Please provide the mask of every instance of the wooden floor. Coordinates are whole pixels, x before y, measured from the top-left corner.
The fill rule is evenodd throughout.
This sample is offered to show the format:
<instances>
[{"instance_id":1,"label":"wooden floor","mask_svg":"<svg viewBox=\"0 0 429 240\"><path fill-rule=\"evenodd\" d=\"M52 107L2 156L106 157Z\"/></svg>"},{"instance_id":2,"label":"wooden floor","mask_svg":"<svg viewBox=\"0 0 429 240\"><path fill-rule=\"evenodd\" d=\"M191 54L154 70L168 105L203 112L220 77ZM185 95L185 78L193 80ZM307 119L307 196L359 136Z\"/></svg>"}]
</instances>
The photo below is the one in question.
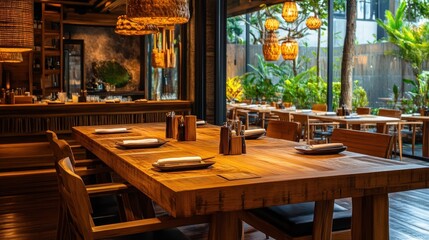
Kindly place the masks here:
<instances>
[{"instance_id":1,"label":"wooden floor","mask_svg":"<svg viewBox=\"0 0 429 240\"><path fill-rule=\"evenodd\" d=\"M42 239L44 240L55 239L56 216L57 208L55 202L57 199L57 194L42 194L44 195L6 196L0 197L0 239L10 239L29 240ZM425 240L429 239L429 189L422 189L413 191L403 192L390 194L390 239L395 240L406 240L408 239ZM191 239L206 239L208 228L204 223L200 225L191 226L180 228ZM265 235L249 226L245 224L245 239L252 240L261 239L265 239ZM421 162L416 160L406 159L404 161L411 161L429 165L429 162ZM346 201L342 204L349 204Z\"/></svg>"}]
</instances>

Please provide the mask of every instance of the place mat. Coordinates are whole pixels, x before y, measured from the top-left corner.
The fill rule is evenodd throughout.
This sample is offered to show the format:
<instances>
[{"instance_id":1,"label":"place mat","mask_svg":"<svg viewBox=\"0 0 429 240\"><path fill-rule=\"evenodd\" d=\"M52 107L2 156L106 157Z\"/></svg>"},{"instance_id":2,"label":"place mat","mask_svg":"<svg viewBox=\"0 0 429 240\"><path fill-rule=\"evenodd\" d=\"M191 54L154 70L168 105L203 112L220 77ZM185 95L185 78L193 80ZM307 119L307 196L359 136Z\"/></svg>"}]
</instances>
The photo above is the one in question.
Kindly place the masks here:
<instances>
[{"instance_id":1,"label":"place mat","mask_svg":"<svg viewBox=\"0 0 429 240\"><path fill-rule=\"evenodd\" d=\"M254 178L258 178L262 177L258 175L253 173L247 172L238 172L234 173L229 173L219 174L217 175L223 178L230 181L237 180L250 179Z\"/></svg>"}]
</instances>

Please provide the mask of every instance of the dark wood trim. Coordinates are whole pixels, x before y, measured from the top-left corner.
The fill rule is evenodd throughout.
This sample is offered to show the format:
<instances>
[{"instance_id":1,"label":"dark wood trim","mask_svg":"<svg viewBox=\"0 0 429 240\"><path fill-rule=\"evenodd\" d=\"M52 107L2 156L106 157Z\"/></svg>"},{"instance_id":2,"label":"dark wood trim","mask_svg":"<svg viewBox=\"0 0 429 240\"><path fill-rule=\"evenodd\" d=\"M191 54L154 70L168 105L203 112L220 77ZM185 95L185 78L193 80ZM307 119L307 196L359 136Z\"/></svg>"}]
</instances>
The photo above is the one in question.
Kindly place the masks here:
<instances>
[{"instance_id":1,"label":"dark wood trim","mask_svg":"<svg viewBox=\"0 0 429 240\"><path fill-rule=\"evenodd\" d=\"M226 11L226 0L218 0L216 6L216 17L217 15L216 23L216 35L215 67L215 124L222 125L226 118L226 60L226 24L227 20Z\"/></svg>"},{"instance_id":2,"label":"dark wood trim","mask_svg":"<svg viewBox=\"0 0 429 240\"><path fill-rule=\"evenodd\" d=\"M195 19L196 17L195 26L195 91L195 102L194 106L193 111L198 118L202 119L206 119L206 92L206 52L206 1L194 1L195 5Z\"/></svg>"}]
</instances>

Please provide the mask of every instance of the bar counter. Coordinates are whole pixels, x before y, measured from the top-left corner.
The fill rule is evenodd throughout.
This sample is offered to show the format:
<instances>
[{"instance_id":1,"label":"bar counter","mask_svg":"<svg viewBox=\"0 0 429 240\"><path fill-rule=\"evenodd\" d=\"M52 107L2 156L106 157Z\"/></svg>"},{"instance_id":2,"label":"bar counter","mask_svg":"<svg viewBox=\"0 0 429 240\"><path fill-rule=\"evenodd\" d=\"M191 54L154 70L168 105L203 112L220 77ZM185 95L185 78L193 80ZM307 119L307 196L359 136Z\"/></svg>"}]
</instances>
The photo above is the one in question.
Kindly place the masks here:
<instances>
[{"instance_id":1,"label":"bar counter","mask_svg":"<svg viewBox=\"0 0 429 240\"><path fill-rule=\"evenodd\" d=\"M10 142L12 137L44 136L46 130L52 130L61 134L70 134L72 126L99 125L124 124L165 121L165 112L174 111L178 114L190 114L192 107L192 101L171 100L169 101L127 102L113 103L98 102L78 103L52 104L45 103L39 104L4 104L0 105L0 143Z\"/></svg>"}]
</instances>

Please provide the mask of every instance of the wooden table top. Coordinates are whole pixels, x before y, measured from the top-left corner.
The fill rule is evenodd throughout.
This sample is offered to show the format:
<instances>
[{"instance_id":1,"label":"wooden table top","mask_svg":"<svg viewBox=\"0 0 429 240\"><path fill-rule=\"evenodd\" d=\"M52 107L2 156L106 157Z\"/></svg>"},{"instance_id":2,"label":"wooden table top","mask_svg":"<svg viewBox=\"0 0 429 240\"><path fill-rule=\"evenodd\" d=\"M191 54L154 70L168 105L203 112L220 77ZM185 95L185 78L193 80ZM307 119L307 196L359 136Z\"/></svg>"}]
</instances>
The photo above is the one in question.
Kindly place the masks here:
<instances>
[{"instance_id":1,"label":"wooden table top","mask_svg":"<svg viewBox=\"0 0 429 240\"><path fill-rule=\"evenodd\" d=\"M265 137L255 140L246 140L247 154L237 155L218 155L219 137L219 127L207 125L197 128L197 141L179 142L173 139L168 139L168 143L158 148L136 149L118 149L114 142L127 139L139 139L143 137L165 138L165 123L149 123L147 124L123 125L119 127L131 127L130 133L108 134L94 134L94 130L98 128L119 126L86 126L73 128L74 137L85 147L95 154L121 176L146 194L175 217L212 214L216 212L232 211L292 203L360 196L429 187L429 168L425 166L378 158L346 151L339 154L329 155L302 155L293 148L299 143ZM207 157L214 156L215 165L207 169L172 172L157 172L151 164L161 158L187 156L195 156Z\"/></svg>"},{"instance_id":2,"label":"wooden table top","mask_svg":"<svg viewBox=\"0 0 429 240\"><path fill-rule=\"evenodd\" d=\"M315 112L308 113L304 113L300 112L302 113L291 113L294 114L302 114L300 115L306 114L311 116L311 118L318 119L324 121L333 122L337 122L347 124L355 124L376 123L398 122L402 119L391 117L382 116L374 115L367 115L345 116L333 116L327 115L323 112L313 113Z\"/></svg>"}]
</instances>

